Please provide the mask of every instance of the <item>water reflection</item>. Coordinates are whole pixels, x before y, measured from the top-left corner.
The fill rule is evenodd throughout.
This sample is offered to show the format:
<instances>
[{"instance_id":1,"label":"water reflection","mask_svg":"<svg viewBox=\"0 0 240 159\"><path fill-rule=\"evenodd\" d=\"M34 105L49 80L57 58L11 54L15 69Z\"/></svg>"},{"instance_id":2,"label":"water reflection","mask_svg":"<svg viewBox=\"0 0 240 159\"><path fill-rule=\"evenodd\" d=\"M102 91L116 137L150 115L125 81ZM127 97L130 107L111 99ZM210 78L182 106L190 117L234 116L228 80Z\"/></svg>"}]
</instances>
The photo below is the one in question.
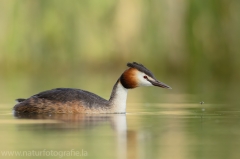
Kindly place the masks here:
<instances>
[{"instance_id":1,"label":"water reflection","mask_svg":"<svg viewBox=\"0 0 240 159\"><path fill-rule=\"evenodd\" d=\"M117 146L117 156L122 159L127 158L127 141L128 135L127 129L126 114L19 114L17 113L13 116L18 119L29 119L46 120L50 121L46 127L46 123L42 124L42 128L53 129L57 129L61 128L69 130L78 128L79 129L93 129L99 127L100 125L109 124L114 132L116 140ZM129 134L131 136L135 133L131 132Z\"/></svg>"},{"instance_id":2,"label":"water reflection","mask_svg":"<svg viewBox=\"0 0 240 159\"><path fill-rule=\"evenodd\" d=\"M80 128L84 129L97 127L97 126L105 124L110 124L114 131L126 131L126 115L124 114L75 114L26 114L21 114L17 113L13 115L15 116L14 117L18 119L30 119L47 120L55 124L57 123L57 127L60 128Z\"/></svg>"}]
</instances>

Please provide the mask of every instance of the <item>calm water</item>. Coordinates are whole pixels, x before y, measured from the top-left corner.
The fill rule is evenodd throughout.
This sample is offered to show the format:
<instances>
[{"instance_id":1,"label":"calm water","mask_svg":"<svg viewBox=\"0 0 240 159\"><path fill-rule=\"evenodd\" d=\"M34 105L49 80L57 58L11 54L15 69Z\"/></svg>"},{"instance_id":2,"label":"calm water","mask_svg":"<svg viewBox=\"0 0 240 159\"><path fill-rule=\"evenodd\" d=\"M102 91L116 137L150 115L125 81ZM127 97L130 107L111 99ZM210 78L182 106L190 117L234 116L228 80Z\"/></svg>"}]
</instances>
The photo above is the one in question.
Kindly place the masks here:
<instances>
[{"instance_id":1,"label":"calm water","mask_svg":"<svg viewBox=\"0 0 240 159\"><path fill-rule=\"evenodd\" d=\"M11 110L12 105L1 105L0 124L0 132L1 140L0 149L1 151L0 158L32 158L35 156L40 156L37 158L79 158L79 156L83 158L117 158L122 159L127 158L132 159L136 158L189 159L227 159L240 158L240 111L214 111L209 108L218 107L218 105L202 104L204 105L197 104L128 104L128 114L98 115L82 115L78 114L72 115L54 115L22 116L13 116Z\"/></svg>"}]
</instances>

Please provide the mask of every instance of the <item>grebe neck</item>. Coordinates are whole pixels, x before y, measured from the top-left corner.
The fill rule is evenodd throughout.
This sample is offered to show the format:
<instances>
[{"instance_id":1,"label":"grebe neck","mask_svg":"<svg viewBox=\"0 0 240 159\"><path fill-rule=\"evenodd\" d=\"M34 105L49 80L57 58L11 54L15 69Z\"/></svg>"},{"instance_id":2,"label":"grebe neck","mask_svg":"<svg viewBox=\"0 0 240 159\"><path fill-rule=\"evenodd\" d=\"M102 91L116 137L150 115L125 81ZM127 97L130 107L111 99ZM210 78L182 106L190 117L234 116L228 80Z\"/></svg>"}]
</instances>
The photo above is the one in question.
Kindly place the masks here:
<instances>
[{"instance_id":1,"label":"grebe neck","mask_svg":"<svg viewBox=\"0 0 240 159\"><path fill-rule=\"evenodd\" d=\"M121 80L117 80L117 81L113 88L110 99L109 100L110 104L112 108L113 113L125 113L126 111L126 105L128 89L124 88L120 81Z\"/></svg>"}]
</instances>

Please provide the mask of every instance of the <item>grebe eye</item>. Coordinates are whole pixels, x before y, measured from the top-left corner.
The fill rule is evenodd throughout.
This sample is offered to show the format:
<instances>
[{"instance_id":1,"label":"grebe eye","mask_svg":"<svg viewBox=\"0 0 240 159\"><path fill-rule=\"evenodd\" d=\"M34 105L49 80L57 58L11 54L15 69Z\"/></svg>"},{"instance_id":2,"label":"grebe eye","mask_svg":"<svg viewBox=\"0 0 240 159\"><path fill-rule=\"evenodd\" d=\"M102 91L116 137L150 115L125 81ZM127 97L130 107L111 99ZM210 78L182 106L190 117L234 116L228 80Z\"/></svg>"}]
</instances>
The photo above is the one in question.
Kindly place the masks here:
<instances>
[{"instance_id":1,"label":"grebe eye","mask_svg":"<svg viewBox=\"0 0 240 159\"><path fill-rule=\"evenodd\" d=\"M146 79L148 79L148 77L146 76L142 76Z\"/></svg>"}]
</instances>

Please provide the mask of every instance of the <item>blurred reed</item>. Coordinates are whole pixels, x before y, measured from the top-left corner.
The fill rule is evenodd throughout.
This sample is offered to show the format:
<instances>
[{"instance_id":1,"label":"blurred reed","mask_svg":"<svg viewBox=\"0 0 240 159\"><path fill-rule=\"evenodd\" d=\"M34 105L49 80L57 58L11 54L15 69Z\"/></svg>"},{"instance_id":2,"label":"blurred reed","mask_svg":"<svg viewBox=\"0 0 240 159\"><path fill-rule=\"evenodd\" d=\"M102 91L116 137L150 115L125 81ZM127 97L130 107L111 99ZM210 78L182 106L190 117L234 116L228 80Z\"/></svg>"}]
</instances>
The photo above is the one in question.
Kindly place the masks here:
<instances>
[{"instance_id":1,"label":"blurred reed","mask_svg":"<svg viewBox=\"0 0 240 159\"><path fill-rule=\"evenodd\" d=\"M240 78L240 21L239 17L240 11L240 0L227 0L194 1L181 0L177 1L171 0L141 0L122 0L118 1L104 0L100 1L96 0L81 1L77 0L20 0L0 0L0 100L7 103L24 91L23 95L47 88L62 86L78 87L81 82L91 81L86 88L93 87L106 88L100 85L107 84L107 88L111 90L112 84L108 86L110 81L117 78L124 69L127 61L135 61L145 64L161 79L174 88L173 93L198 93L204 96L214 96L221 101L240 101L237 96L238 89L237 85Z\"/></svg>"}]
</instances>

